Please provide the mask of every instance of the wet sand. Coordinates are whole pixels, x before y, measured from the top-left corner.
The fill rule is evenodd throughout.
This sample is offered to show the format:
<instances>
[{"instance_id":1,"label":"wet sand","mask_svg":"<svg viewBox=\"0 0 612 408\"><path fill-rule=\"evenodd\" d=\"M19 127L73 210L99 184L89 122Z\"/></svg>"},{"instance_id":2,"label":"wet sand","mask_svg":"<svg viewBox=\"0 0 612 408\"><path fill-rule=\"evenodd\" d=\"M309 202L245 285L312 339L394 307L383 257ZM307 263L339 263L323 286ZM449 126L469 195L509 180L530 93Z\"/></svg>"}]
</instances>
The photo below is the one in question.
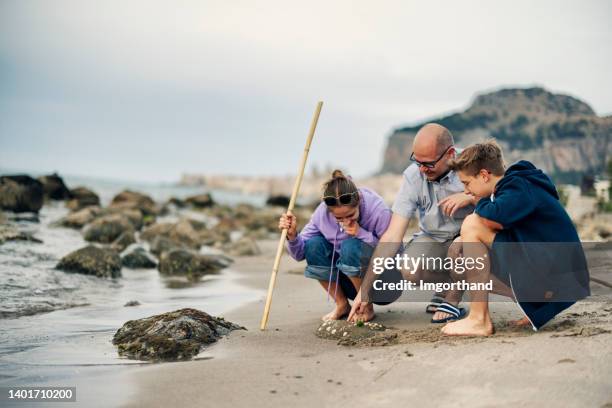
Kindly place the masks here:
<instances>
[{"instance_id":1,"label":"wet sand","mask_svg":"<svg viewBox=\"0 0 612 408\"><path fill-rule=\"evenodd\" d=\"M506 301L492 304L492 312L497 334L488 338L450 338L439 335L440 326L430 324L423 303L400 303L376 308L377 317L374 321L387 327L371 336L319 337L315 334L321 325L320 317L332 307L321 288L298 273L299 264L285 256L280 269L267 331L260 331L259 326L265 298L227 313L223 317L246 327L248 331L235 331L201 354L205 359L188 362L157 364L131 370L127 380L132 395L125 407L208 406L222 407L261 406L271 407L334 406L466 406L477 407L500 406L562 406L593 407L612 406L612 298L602 295L602 289L593 287L597 301L582 302L569 309L538 333L510 327L506 322L522 317L518 307ZM262 242L263 256L238 258L233 269L243 274L242 284L266 290L276 242ZM607 268L605 273L612 274L612 268Z\"/></svg>"}]
</instances>

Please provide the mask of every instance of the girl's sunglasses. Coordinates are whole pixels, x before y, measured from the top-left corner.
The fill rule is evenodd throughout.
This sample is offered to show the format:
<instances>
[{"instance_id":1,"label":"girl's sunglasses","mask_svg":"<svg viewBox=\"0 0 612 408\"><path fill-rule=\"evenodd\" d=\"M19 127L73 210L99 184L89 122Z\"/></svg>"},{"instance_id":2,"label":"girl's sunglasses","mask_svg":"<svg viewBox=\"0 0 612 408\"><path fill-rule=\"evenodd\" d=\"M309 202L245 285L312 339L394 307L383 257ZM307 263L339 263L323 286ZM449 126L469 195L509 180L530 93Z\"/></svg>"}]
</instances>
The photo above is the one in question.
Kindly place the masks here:
<instances>
[{"instance_id":1,"label":"girl's sunglasses","mask_svg":"<svg viewBox=\"0 0 612 408\"><path fill-rule=\"evenodd\" d=\"M337 197L331 196L327 196L323 197L323 200L327 206L331 206L346 205L351 204L353 200L353 196L358 193L356 192L343 194Z\"/></svg>"}]
</instances>

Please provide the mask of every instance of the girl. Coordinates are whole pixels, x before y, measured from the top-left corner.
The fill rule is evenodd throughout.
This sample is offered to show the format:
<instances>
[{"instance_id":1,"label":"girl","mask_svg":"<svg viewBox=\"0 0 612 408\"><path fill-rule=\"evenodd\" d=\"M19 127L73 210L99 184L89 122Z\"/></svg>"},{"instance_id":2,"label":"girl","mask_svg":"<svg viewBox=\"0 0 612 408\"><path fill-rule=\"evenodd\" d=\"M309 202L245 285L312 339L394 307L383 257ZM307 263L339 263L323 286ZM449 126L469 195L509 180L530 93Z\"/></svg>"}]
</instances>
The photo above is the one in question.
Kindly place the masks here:
<instances>
[{"instance_id":1,"label":"girl","mask_svg":"<svg viewBox=\"0 0 612 408\"><path fill-rule=\"evenodd\" d=\"M304 273L306 277L318 280L322 287L334 298L336 306L333 311L324 316L322 320L339 320L350 312L349 299L354 299L361 285L362 265L368 265L373 250L380 237L386 230L390 222L391 212L380 196L372 190L365 188L357 188L351 179L344 176L340 170L334 170L331 179L324 184L322 201L316 209L307 225L297 234L297 217L289 212L282 215L279 221L279 229L287 229L287 247L291 256L298 261L306 259L307 265ZM373 309L371 306L363 317L369 320L373 317Z\"/></svg>"}]
</instances>

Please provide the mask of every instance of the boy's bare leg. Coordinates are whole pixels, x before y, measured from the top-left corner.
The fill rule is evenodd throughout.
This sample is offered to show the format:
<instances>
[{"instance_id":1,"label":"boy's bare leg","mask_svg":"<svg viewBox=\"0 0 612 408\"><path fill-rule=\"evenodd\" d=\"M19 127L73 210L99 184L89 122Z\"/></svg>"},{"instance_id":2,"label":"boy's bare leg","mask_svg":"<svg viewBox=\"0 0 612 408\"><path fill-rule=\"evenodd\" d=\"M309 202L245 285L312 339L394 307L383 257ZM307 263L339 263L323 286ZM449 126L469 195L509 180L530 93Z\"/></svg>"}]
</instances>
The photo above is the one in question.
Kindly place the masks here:
<instances>
[{"instance_id":1,"label":"boy's bare leg","mask_svg":"<svg viewBox=\"0 0 612 408\"><path fill-rule=\"evenodd\" d=\"M345 295L340 286L336 287L337 286L335 281L330 283L327 281L319 280L321 285L330 295L334 300L336 305L333 311L323 316L322 319L323 321L332 320L339 320L350 312L350 306L348 300Z\"/></svg>"},{"instance_id":2,"label":"boy's bare leg","mask_svg":"<svg viewBox=\"0 0 612 408\"><path fill-rule=\"evenodd\" d=\"M473 214L465 218L461 231L461 239L463 243L463 256L475 259L481 257L483 258L484 267L480 270L473 268L465 272L464 277L468 282L481 283L487 282L490 278L490 259L488 255L488 249L490 248L495 237L495 231L484 224L478 215ZM464 319L449 323L442 328L442 332L447 335L487 336L493 334L494 329L492 321L489 314L488 303L488 291L471 291L470 311L468 316Z\"/></svg>"}]
</instances>

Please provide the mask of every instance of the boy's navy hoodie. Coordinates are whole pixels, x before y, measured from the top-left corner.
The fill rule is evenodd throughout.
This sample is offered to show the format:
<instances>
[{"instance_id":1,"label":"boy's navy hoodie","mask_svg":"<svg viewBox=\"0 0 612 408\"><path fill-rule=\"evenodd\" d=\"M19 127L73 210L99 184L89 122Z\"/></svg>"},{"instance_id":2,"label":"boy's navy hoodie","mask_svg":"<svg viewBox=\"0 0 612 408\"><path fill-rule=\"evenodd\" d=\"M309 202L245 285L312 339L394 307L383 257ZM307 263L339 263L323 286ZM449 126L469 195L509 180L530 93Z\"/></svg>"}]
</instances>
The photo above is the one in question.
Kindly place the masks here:
<instances>
[{"instance_id":1,"label":"boy's navy hoodie","mask_svg":"<svg viewBox=\"0 0 612 408\"><path fill-rule=\"evenodd\" d=\"M510 285L519 304L533 325L534 329L538 329L560 312L590 294L589 285L589 275L584 252L574 225L559 201L558 193L550 178L530 162L522 160L510 166L497 184L493 195L489 198L482 198L478 203L475 211L479 216L498 222L504 228L496 234L491 252L492 258L492 272Z\"/></svg>"}]
</instances>

